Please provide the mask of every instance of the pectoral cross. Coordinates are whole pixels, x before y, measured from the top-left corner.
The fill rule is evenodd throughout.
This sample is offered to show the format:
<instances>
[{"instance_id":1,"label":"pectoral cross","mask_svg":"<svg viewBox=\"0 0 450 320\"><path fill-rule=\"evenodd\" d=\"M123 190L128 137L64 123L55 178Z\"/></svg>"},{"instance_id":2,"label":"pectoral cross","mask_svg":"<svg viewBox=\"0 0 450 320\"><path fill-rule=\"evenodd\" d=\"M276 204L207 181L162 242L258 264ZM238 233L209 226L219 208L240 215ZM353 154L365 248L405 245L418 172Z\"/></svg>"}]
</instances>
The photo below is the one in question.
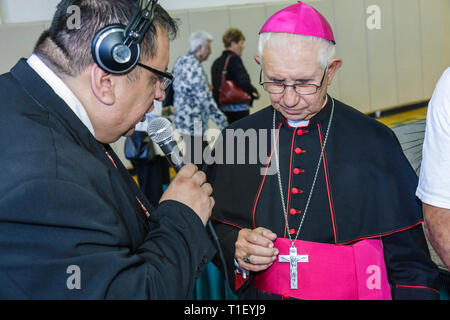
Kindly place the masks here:
<instances>
[{"instance_id":1,"label":"pectoral cross","mask_svg":"<svg viewBox=\"0 0 450 320\"><path fill-rule=\"evenodd\" d=\"M297 255L297 248L295 247L291 247L289 253L289 255L279 255L279 262L289 262L290 264L290 280L291 284L290 285L291 289L298 289L298 278L297 263L301 262L305 262L305 263L309 262L309 256L307 255Z\"/></svg>"}]
</instances>

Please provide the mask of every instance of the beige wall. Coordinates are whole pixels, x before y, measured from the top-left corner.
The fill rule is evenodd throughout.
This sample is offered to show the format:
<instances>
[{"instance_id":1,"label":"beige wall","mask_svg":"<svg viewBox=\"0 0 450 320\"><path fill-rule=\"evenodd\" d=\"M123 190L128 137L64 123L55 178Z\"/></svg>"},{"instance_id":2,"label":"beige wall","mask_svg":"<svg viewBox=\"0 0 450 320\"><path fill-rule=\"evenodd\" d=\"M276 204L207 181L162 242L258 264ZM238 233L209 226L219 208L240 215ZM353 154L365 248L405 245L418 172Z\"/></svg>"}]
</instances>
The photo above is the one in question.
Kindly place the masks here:
<instances>
[{"instance_id":1,"label":"beige wall","mask_svg":"<svg viewBox=\"0 0 450 320\"><path fill-rule=\"evenodd\" d=\"M333 27L337 43L337 54L343 58L344 64L330 90L332 95L364 112L369 112L427 99L431 96L435 83L445 68L450 65L450 0L312 0L306 2L317 8L328 20ZM169 68L171 68L176 58L187 51L189 35L194 31L205 30L212 34L215 40L212 47L213 51L210 57L203 65L209 76L212 62L223 50L221 37L225 29L231 26L240 28L247 37L246 46L243 56L244 63L250 73L253 84L258 87L259 68L253 60L257 50L257 33L266 18L276 11L293 1L257 4L171 11L172 15L181 20L181 34L172 44ZM25 57L29 55L39 35L48 25L48 21L18 24L0 24L0 44L1 48L0 73L8 71L15 63L19 57ZM366 14L366 8L374 3L381 8L381 30L367 30L366 21L370 14ZM263 92L262 100L256 102L255 111L269 104L268 96Z\"/></svg>"},{"instance_id":2,"label":"beige wall","mask_svg":"<svg viewBox=\"0 0 450 320\"><path fill-rule=\"evenodd\" d=\"M371 112L429 99L440 75L450 64L450 0L311 0L305 2L314 6L325 16L332 26L337 44L337 54L344 62L329 92L335 97L363 112ZM243 59L254 85L258 88L259 69L253 59L257 51L257 38L258 32L263 23L272 13L294 2L288 2L272 2L257 4L171 11L172 15L181 21L180 36L172 43L169 68L170 70L176 58L187 53L188 37L194 31L205 30L214 36L211 56L203 65L209 77L212 62L223 50L221 35L230 26L241 28L247 39ZM40 33L48 26L48 22L21 24L0 24L0 73L6 72L14 65L18 58L28 56ZM371 4L380 7L381 28L373 30L367 29L366 22L370 15L365 11ZM252 113L268 105L269 101L267 94L261 91L263 97L255 103ZM117 150L122 150L122 140L115 146Z\"/></svg>"}]
</instances>

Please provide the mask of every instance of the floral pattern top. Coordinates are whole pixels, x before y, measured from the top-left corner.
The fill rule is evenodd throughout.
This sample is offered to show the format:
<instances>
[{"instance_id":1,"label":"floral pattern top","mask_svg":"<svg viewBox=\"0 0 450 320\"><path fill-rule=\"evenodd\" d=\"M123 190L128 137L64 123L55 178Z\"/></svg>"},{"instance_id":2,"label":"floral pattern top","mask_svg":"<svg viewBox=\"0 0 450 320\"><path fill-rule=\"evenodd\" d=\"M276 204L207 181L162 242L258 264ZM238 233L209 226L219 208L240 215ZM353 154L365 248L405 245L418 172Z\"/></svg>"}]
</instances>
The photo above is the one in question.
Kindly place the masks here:
<instances>
[{"instance_id":1,"label":"floral pattern top","mask_svg":"<svg viewBox=\"0 0 450 320\"><path fill-rule=\"evenodd\" d=\"M187 134L193 136L202 136L208 128L208 122L210 119L215 122L220 131L228 125L225 115L219 109L211 94L206 74L201 64L193 54L188 54L178 58L174 65L173 72L175 78L173 83L174 95L174 107L175 111L174 118L174 122L177 129L181 134Z\"/></svg>"}]
</instances>

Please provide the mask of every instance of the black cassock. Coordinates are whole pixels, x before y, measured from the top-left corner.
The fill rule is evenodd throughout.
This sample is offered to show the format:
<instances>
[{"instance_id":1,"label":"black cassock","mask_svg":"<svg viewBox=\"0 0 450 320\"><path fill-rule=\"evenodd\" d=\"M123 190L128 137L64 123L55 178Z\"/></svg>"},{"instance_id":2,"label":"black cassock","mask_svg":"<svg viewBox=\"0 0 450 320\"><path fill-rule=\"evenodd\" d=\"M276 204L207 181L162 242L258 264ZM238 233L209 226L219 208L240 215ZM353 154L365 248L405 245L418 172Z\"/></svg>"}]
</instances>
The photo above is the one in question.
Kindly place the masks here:
<instances>
[{"instance_id":1,"label":"black cassock","mask_svg":"<svg viewBox=\"0 0 450 320\"><path fill-rule=\"evenodd\" d=\"M348 245L364 239L378 238L382 240L386 267L393 299L435 299L439 297L437 288L438 270L430 258L421 223L423 219L420 201L414 196L418 178L403 153L400 144L391 130L377 121L334 99L334 114L326 147L322 158L315 188L298 239L306 241L342 245ZM208 167L208 178L214 189L215 207L213 213L213 221L224 250L231 286L241 298L258 299L269 299L278 297L252 288L252 277L248 278L241 286L237 288L233 260L238 232L243 228L264 227L273 231L280 238L295 237L303 214L315 173L331 114L333 99L328 95L328 101L323 109L309 121L307 126L295 128L290 126L284 117L277 111L275 117L275 126L279 131L280 176L288 216L289 230L286 225L281 202L280 189L273 155L270 161L258 161L264 156L255 157L255 152L269 157L272 152L273 140L272 134L274 109L270 106L235 123L223 131L216 144L213 154L216 161L222 159L225 164L215 164ZM245 145L238 143L239 131L246 134ZM238 158L243 156L243 146L245 146L245 161Z\"/></svg>"}]
</instances>

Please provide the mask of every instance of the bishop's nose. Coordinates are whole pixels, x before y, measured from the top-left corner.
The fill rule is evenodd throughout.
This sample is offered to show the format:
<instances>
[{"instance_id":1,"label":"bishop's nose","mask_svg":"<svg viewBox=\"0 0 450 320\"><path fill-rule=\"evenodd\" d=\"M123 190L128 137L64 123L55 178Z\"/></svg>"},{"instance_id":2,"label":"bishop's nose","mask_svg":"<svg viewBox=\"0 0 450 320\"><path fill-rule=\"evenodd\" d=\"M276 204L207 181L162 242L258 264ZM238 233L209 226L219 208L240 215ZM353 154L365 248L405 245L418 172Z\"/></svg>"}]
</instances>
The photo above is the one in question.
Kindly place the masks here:
<instances>
[{"instance_id":1,"label":"bishop's nose","mask_svg":"<svg viewBox=\"0 0 450 320\"><path fill-rule=\"evenodd\" d=\"M294 107L300 102L300 95L295 91L293 87L286 87L283 97L283 101L285 106L289 108Z\"/></svg>"}]
</instances>

